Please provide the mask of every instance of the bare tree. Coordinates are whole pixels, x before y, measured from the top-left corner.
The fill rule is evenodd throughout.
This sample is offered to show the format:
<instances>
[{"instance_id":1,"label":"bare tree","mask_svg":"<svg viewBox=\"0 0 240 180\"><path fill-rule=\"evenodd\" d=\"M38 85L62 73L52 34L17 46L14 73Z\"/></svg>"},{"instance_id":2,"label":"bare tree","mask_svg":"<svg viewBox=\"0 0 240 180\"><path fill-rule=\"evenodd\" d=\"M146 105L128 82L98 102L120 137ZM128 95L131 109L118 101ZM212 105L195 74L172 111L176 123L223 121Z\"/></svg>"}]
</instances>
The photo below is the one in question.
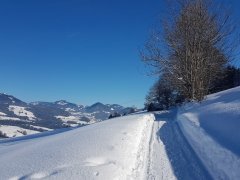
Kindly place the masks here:
<instances>
[{"instance_id":1,"label":"bare tree","mask_svg":"<svg viewBox=\"0 0 240 180\"><path fill-rule=\"evenodd\" d=\"M156 68L158 74L167 74L168 80L176 90L188 100L196 100L201 101L208 92L212 83L220 73L224 67L229 61L229 55L232 51L230 40L234 29L228 13L222 9L221 13L210 8L215 5L214 1L208 0L176 0L175 7L173 10L173 18L167 21L163 21L162 26L163 24L162 30L154 32L145 46L145 50L140 53L144 62Z\"/></svg>"}]
</instances>

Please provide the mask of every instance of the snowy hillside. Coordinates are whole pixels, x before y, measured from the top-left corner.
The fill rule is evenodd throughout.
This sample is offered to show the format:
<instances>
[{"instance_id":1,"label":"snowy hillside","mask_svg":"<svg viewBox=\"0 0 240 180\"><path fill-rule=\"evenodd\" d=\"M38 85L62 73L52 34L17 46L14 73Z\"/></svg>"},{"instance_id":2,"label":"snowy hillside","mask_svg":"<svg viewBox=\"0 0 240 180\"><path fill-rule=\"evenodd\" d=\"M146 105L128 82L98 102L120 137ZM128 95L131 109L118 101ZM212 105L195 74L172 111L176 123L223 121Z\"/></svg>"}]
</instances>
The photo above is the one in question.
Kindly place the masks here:
<instances>
[{"instance_id":1,"label":"snowy hillside","mask_svg":"<svg viewBox=\"0 0 240 180\"><path fill-rule=\"evenodd\" d=\"M240 87L239 87L228 90L207 96L206 100L200 104L196 104L192 103L187 104L179 110L177 118L181 128L183 132L197 154L208 170L215 179L240 179L240 132L239 134L240 126Z\"/></svg>"},{"instance_id":2,"label":"snowy hillside","mask_svg":"<svg viewBox=\"0 0 240 180\"><path fill-rule=\"evenodd\" d=\"M56 129L69 127L73 127L82 126L108 119L111 114L115 112L122 114L128 114L132 108L125 108L119 105L114 104L112 105L108 104L96 103L90 106L79 105L62 100L54 102L38 102L26 103L12 96L5 94L0 94L0 138L7 137L15 137Z\"/></svg>"},{"instance_id":3,"label":"snowy hillside","mask_svg":"<svg viewBox=\"0 0 240 180\"><path fill-rule=\"evenodd\" d=\"M68 128L21 137L5 139L0 141L0 163L0 179L20 180L23 179L74 179L89 180L93 179L106 180L111 180L115 179L122 180L143 180L147 179L166 180L174 180L178 179L189 180L193 180L229 179L236 180L240 179L240 173L239 169L240 165L239 147L240 111L240 87L211 95L206 98L201 104L193 103L189 103L178 109L151 113L144 112L128 116L121 117L78 128Z\"/></svg>"},{"instance_id":4,"label":"snowy hillside","mask_svg":"<svg viewBox=\"0 0 240 180\"><path fill-rule=\"evenodd\" d=\"M147 144L150 137L154 116L150 114L144 115L137 115L119 118L67 131L59 132L49 132L31 136L27 136L20 138L7 139L0 142L0 161L5 163L0 163L0 179L40 179L44 178L53 179L102 179L106 180L119 179L137 179L143 177L145 167L145 163L147 156Z\"/></svg>"},{"instance_id":5,"label":"snowy hillside","mask_svg":"<svg viewBox=\"0 0 240 180\"><path fill-rule=\"evenodd\" d=\"M0 141L0 162L5 162L0 164L0 179L9 179L13 180L30 179L74 179L89 180L93 179L108 180L136 180L155 179L160 180L177 179L196 180L211 179L211 177L190 147L181 133L174 118L175 112L166 112L158 112L154 115L150 113L145 113L117 118L83 127L72 129L65 129L17 138L12 138Z\"/></svg>"}]
</instances>

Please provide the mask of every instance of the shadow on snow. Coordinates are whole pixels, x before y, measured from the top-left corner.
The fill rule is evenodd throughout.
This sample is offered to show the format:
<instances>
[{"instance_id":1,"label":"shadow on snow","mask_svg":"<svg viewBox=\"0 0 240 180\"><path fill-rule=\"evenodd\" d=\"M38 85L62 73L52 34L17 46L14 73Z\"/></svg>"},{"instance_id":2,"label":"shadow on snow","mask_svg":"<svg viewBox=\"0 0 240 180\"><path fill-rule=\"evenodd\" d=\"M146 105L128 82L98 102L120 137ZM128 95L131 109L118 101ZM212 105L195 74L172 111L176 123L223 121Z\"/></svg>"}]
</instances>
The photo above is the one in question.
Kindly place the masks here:
<instances>
[{"instance_id":1,"label":"shadow on snow","mask_svg":"<svg viewBox=\"0 0 240 180\"><path fill-rule=\"evenodd\" d=\"M159 140L160 139L163 143L165 145L165 149L169 160L171 162L172 168L177 179L182 180L199 180L212 179L210 175L206 170L197 156L191 147L188 143L181 131L176 121L174 120L176 115L176 110L172 110L170 111L166 111L160 112L155 114L155 117L156 121L163 121L166 123L158 130L157 135Z\"/></svg>"}]
</instances>

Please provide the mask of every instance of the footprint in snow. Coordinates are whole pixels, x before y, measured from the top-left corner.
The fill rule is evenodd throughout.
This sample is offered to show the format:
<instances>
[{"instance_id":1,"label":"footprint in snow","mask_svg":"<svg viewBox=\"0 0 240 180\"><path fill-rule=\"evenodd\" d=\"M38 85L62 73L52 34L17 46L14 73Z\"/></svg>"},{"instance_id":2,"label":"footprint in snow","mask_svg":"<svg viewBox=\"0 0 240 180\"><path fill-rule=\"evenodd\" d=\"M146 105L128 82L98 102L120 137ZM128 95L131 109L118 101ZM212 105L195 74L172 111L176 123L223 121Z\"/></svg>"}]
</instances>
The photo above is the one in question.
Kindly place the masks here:
<instances>
[{"instance_id":1,"label":"footprint in snow","mask_svg":"<svg viewBox=\"0 0 240 180\"><path fill-rule=\"evenodd\" d=\"M94 172L95 177L96 176L99 176L99 172Z\"/></svg>"},{"instance_id":2,"label":"footprint in snow","mask_svg":"<svg viewBox=\"0 0 240 180\"><path fill-rule=\"evenodd\" d=\"M86 159L84 163L85 163L85 166L93 167L106 165L113 164L114 164L115 166L116 162L105 159L107 158L99 157L93 157L95 158L90 158Z\"/></svg>"}]
</instances>

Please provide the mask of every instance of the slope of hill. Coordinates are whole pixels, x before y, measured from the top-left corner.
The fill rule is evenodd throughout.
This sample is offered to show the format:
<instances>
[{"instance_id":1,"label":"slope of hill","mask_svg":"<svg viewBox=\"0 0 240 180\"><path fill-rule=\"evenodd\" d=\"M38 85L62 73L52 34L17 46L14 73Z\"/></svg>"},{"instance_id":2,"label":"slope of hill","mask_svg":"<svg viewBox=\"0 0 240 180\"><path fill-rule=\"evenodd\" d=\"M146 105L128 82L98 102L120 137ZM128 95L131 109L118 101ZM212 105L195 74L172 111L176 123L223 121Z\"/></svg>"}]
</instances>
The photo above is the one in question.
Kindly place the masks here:
<instances>
[{"instance_id":1,"label":"slope of hill","mask_svg":"<svg viewBox=\"0 0 240 180\"><path fill-rule=\"evenodd\" d=\"M13 179L17 180L26 179L76 179L89 180L93 179L108 180L117 179L121 180L130 179L138 179L142 180L147 179L186 179L188 180L193 179L198 180L207 179L211 179L208 173L196 157L195 153L189 147L176 125L175 121L173 121L174 113L168 112L160 112L155 115L150 113L144 113L121 117L79 128L64 129L16 138L11 138L0 141L0 161L5 163L0 163L0 179Z\"/></svg>"},{"instance_id":2,"label":"slope of hill","mask_svg":"<svg viewBox=\"0 0 240 180\"><path fill-rule=\"evenodd\" d=\"M179 110L177 118L181 128L186 137L199 157L212 175L216 179L240 179L240 173L239 169L240 165L240 132L239 134L240 126L240 87L236 88L230 89L225 91L207 96L206 100L199 104L197 103L189 103L184 106Z\"/></svg>"},{"instance_id":3,"label":"slope of hill","mask_svg":"<svg viewBox=\"0 0 240 180\"><path fill-rule=\"evenodd\" d=\"M0 175L0 179L81 179L85 180L94 179L106 180L118 179L122 180L129 179L156 179L160 180L171 179L198 180L209 179L229 179L238 180L240 177L239 138L238 131L240 127L239 120L239 104L240 106L239 96L240 88L236 88L208 96L201 104L193 103L189 103L179 109L174 109L167 111L155 112L154 114L145 112L104 121L80 128L72 128L64 129L16 138L11 138L0 141Z\"/></svg>"},{"instance_id":4,"label":"slope of hill","mask_svg":"<svg viewBox=\"0 0 240 180\"><path fill-rule=\"evenodd\" d=\"M93 179L124 179L136 179L141 178L145 168L145 160L147 156L147 141L150 137L154 116L150 114L144 115L137 115L114 119L97 123L92 125L61 132L57 131L42 133L38 135L31 135L19 138L6 139L0 142L0 170L0 179L75 179L84 179L88 180Z\"/></svg>"}]
</instances>

